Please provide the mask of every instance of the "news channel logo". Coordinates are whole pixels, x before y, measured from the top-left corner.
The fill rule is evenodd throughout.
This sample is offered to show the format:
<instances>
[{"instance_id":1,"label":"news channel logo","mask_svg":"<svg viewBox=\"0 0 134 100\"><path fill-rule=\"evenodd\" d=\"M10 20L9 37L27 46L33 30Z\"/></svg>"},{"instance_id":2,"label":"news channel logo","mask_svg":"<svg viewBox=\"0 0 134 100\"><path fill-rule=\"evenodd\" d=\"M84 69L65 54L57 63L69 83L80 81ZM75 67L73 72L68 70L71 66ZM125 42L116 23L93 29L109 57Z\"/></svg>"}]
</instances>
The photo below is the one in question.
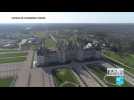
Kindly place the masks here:
<instances>
[{"instance_id":1,"label":"news channel logo","mask_svg":"<svg viewBox=\"0 0 134 100\"><path fill-rule=\"evenodd\" d=\"M120 86L124 84L125 80L124 75L124 69L122 68L107 68L107 76L111 76L115 77L115 81L116 85Z\"/></svg>"},{"instance_id":2,"label":"news channel logo","mask_svg":"<svg viewBox=\"0 0 134 100\"><path fill-rule=\"evenodd\" d=\"M117 85L122 86L124 83L124 79L125 81L124 76L116 76L116 82L115 80L116 84Z\"/></svg>"}]
</instances>

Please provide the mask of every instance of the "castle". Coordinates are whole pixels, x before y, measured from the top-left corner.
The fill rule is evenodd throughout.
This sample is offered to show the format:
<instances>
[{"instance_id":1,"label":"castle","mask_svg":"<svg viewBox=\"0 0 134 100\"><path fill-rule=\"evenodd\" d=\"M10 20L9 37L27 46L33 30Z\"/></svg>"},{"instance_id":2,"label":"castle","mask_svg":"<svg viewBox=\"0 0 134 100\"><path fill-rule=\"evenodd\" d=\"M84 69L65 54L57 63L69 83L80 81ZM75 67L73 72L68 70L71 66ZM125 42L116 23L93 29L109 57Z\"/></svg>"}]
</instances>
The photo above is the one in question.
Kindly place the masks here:
<instances>
[{"instance_id":1,"label":"castle","mask_svg":"<svg viewBox=\"0 0 134 100\"><path fill-rule=\"evenodd\" d=\"M42 66L47 65L45 66L49 65L62 64L68 63L74 61L80 62L85 61L89 61L93 60L100 59L101 55L100 51L98 51L93 47L92 46L90 43L88 43L85 45L84 45L81 43L77 41L67 41L63 39L59 39L61 40L58 40L57 44L57 48L50 49L45 47L45 44L41 45L39 49L37 51L37 66Z\"/></svg>"}]
</instances>

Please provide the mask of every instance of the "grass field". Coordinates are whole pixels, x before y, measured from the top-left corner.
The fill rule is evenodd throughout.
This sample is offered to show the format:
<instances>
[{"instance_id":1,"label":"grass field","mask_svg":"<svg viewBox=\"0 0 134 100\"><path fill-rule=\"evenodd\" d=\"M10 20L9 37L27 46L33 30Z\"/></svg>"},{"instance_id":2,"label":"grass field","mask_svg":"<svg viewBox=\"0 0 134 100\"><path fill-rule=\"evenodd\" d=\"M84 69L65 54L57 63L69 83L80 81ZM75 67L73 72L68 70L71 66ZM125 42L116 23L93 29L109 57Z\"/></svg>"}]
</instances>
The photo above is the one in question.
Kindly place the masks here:
<instances>
[{"instance_id":1,"label":"grass field","mask_svg":"<svg viewBox=\"0 0 134 100\"><path fill-rule=\"evenodd\" d=\"M0 49L0 53L3 52L18 52L18 50L14 49Z\"/></svg>"},{"instance_id":2,"label":"grass field","mask_svg":"<svg viewBox=\"0 0 134 100\"><path fill-rule=\"evenodd\" d=\"M0 58L15 57L24 56L28 55L27 54L26 52L12 53L7 52L9 53L0 54Z\"/></svg>"},{"instance_id":3,"label":"grass field","mask_svg":"<svg viewBox=\"0 0 134 100\"><path fill-rule=\"evenodd\" d=\"M71 69L63 68L61 69L57 69L54 73L54 78L57 86L59 86L64 83L67 82L68 82L68 84L63 85L63 87L75 87L75 85L71 84L70 85L69 82L72 83L80 85L79 84L79 83L77 79L73 73Z\"/></svg>"},{"instance_id":4,"label":"grass field","mask_svg":"<svg viewBox=\"0 0 134 100\"><path fill-rule=\"evenodd\" d=\"M46 38L44 41L46 49L47 48L56 48L56 42L54 41L50 38Z\"/></svg>"},{"instance_id":5,"label":"grass field","mask_svg":"<svg viewBox=\"0 0 134 100\"><path fill-rule=\"evenodd\" d=\"M20 62L27 60L26 59L26 57L14 57L12 58L8 58L0 59L0 64L7 63Z\"/></svg>"},{"instance_id":6,"label":"grass field","mask_svg":"<svg viewBox=\"0 0 134 100\"><path fill-rule=\"evenodd\" d=\"M95 75L99 77L102 81L110 87L120 87L120 86L116 86L114 85L108 84L104 81L104 77L106 74L107 73L98 68L94 65L88 65L88 66ZM106 80L110 83L115 84L115 77L106 77ZM131 87L131 86L126 80L124 84L124 85L121 86L122 87ZM99 66L98 65L98 67L99 67Z\"/></svg>"},{"instance_id":7,"label":"grass field","mask_svg":"<svg viewBox=\"0 0 134 100\"><path fill-rule=\"evenodd\" d=\"M124 69L130 72L133 73L134 73L134 54L127 54L124 56L125 55L120 55L117 53L110 51L106 51L104 54L109 57L111 57L111 58L116 60L122 63L128 67L123 66L120 67L126 68ZM129 67L130 67L131 68L127 68Z\"/></svg>"},{"instance_id":8,"label":"grass field","mask_svg":"<svg viewBox=\"0 0 134 100\"><path fill-rule=\"evenodd\" d=\"M0 79L0 87L9 87L13 80L12 78L7 78L9 79Z\"/></svg>"},{"instance_id":9,"label":"grass field","mask_svg":"<svg viewBox=\"0 0 134 100\"><path fill-rule=\"evenodd\" d=\"M45 36L46 35L42 32L34 32L33 34L41 38L44 38Z\"/></svg>"},{"instance_id":10,"label":"grass field","mask_svg":"<svg viewBox=\"0 0 134 100\"><path fill-rule=\"evenodd\" d=\"M15 53L9 52L3 52L5 53L1 53L0 56L0 64L6 63L19 62L25 61L27 57L27 53L25 52L15 52L17 53L13 52Z\"/></svg>"},{"instance_id":11,"label":"grass field","mask_svg":"<svg viewBox=\"0 0 134 100\"><path fill-rule=\"evenodd\" d=\"M120 55L117 53L110 51L106 51L105 54L110 57L115 59L125 64L126 65L131 66L129 67L134 67L134 54L128 54L124 56L125 55Z\"/></svg>"},{"instance_id":12,"label":"grass field","mask_svg":"<svg viewBox=\"0 0 134 100\"><path fill-rule=\"evenodd\" d=\"M46 48L56 48L56 44L54 40L53 40L48 36L44 34L46 33L39 32L35 32L34 34L39 37L43 40Z\"/></svg>"}]
</instances>

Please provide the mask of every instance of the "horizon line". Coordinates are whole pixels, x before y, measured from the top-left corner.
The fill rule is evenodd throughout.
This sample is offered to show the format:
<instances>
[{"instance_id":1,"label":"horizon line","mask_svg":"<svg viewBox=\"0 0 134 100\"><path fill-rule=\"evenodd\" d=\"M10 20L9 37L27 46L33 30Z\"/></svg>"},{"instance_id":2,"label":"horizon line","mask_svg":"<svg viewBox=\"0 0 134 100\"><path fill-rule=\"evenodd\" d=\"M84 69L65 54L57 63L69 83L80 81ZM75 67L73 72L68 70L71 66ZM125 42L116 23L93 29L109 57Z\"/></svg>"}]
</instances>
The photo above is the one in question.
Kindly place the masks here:
<instances>
[{"instance_id":1,"label":"horizon line","mask_svg":"<svg viewBox=\"0 0 134 100\"><path fill-rule=\"evenodd\" d=\"M0 23L1 24L134 24L134 23Z\"/></svg>"}]
</instances>

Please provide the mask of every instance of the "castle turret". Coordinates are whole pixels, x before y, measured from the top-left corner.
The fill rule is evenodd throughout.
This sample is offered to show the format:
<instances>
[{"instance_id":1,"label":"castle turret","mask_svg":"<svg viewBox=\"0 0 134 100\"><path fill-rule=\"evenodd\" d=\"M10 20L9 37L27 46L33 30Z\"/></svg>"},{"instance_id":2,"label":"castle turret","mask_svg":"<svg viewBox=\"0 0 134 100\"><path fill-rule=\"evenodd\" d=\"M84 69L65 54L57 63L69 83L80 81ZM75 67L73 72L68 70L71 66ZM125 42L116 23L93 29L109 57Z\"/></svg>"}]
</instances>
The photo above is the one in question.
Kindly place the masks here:
<instances>
[{"instance_id":1,"label":"castle turret","mask_svg":"<svg viewBox=\"0 0 134 100\"><path fill-rule=\"evenodd\" d=\"M40 47L37 51L37 66L41 66L45 64L45 56L44 58L45 54L45 49L42 47Z\"/></svg>"},{"instance_id":2,"label":"castle turret","mask_svg":"<svg viewBox=\"0 0 134 100\"><path fill-rule=\"evenodd\" d=\"M66 60L67 55L66 52L67 54L66 50L67 46L67 42L64 40L59 40L58 43L58 49L59 61L60 63L64 63L67 62L67 58Z\"/></svg>"}]
</instances>

